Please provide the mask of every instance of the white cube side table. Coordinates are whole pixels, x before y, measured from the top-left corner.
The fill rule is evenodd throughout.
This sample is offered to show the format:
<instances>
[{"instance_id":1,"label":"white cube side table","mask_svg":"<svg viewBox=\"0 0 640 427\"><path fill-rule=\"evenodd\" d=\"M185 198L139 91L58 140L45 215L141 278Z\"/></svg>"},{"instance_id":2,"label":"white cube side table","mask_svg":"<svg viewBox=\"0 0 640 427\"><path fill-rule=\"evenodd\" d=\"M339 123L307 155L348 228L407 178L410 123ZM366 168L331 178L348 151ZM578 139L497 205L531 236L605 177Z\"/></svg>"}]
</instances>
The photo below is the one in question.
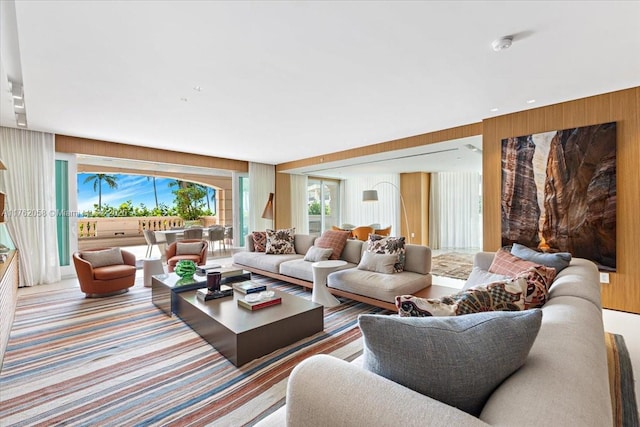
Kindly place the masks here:
<instances>
[{"instance_id":1,"label":"white cube side table","mask_svg":"<svg viewBox=\"0 0 640 427\"><path fill-rule=\"evenodd\" d=\"M330 273L347 264L346 261L338 260L328 260L326 261L320 261L312 264L313 274L313 278L312 301L327 307L334 307L339 305L341 302L330 293L327 287L327 278Z\"/></svg>"},{"instance_id":2,"label":"white cube side table","mask_svg":"<svg viewBox=\"0 0 640 427\"><path fill-rule=\"evenodd\" d=\"M163 265L161 259L142 259L143 267L143 281L144 287L152 287L151 277L154 275L163 274L165 273Z\"/></svg>"}]
</instances>

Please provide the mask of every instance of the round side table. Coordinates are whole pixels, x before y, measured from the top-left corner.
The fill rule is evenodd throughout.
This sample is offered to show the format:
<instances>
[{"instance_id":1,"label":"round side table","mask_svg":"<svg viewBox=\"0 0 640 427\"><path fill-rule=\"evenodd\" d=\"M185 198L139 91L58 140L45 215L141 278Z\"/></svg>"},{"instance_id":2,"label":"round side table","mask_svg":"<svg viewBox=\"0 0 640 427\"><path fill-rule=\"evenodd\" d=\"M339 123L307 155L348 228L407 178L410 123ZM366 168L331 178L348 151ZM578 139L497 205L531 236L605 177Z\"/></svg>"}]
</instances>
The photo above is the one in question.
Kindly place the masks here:
<instances>
[{"instance_id":1,"label":"round side table","mask_svg":"<svg viewBox=\"0 0 640 427\"><path fill-rule=\"evenodd\" d=\"M327 278L330 273L347 264L346 261L338 260L328 260L326 261L320 261L312 264L313 274L313 278L312 301L327 307L334 307L339 305L341 302L330 293L327 287Z\"/></svg>"},{"instance_id":2,"label":"round side table","mask_svg":"<svg viewBox=\"0 0 640 427\"><path fill-rule=\"evenodd\" d=\"M152 287L152 281L151 279L153 275L163 274L165 273L163 265L161 259L143 259L143 281L144 287Z\"/></svg>"}]
</instances>

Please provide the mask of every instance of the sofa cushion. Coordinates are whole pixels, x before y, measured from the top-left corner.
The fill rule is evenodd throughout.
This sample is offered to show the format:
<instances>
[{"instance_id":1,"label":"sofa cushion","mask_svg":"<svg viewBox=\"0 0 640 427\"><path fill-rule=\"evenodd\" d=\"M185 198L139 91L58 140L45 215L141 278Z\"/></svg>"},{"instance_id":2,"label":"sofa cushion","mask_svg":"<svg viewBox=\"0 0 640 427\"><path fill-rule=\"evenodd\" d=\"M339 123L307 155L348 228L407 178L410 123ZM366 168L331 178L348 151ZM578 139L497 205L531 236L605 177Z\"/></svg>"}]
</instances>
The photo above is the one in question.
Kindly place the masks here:
<instances>
[{"instance_id":1,"label":"sofa cushion","mask_svg":"<svg viewBox=\"0 0 640 427\"><path fill-rule=\"evenodd\" d=\"M199 256L203 248L203 244L200 242L189 242L185 243L181 242L176 242L176 255L197 255Z\"/></svg>"},{"instance_id":2,"label":"sofa cushion","mask_svg":"<svg viewBox=\"0 0 640 427\"><path fill-rule=\"evenodd\" d=\"M295 254L294 240L295 228L272 230L270 229L266 230L266 241L265 254Z\"/></svg>"},{"instance_id":3,"label":"sofa cushion","mask_svg":"<svg viewBox=\"0 0 640 427\"><path fill-rule=\"evenodd\" d=\"M334 260L340 259L343 250L350 235L349 231L328 230L323 232L322 236L316 239L314 245L323 248L330 248L333 250L331 255L329 259Z\"/></svg>"},{"instance_id":4,"label":"sofa cushion","mask_svg":"<svg viewBox=\"0 0 640 427\"><path fill-rule=\"evenodd\" d=\"M280 265L284 262L298 259L302 260L303 256L296 254L275 255L258 252L241 251L234 254L233 257L233 263L237 265L245 266L256 269L267 271L273 273L280 273Z\"/></svg>"},{"instance_id":5,"label":"sofa cushion","mask_svg":"<svg viewBox=\"0 0 640 427\"><path fill-rule=\"evenodd\" d=\"M313 271L312 266L313 262L307 261L303 259L296 259L287 261L281 263L279 269L279 273L283 275L292 277L310 282L313 282ZM348 263L344 266L338 267L339 270L344 269L354 268L356 265Z\"/></svg>"},{"instance_id":6,"label":"sofa cushion","mask_svg":"<svg viewBox=\"0 0 640 427\"><path fill-rule=\"evenodd\" d=\"M524 303L526 309L543 307L542 306L547 302L549 294L549 289L556 275L555 269L543 266L534 266L518 274L515 278L525 278L527 285Z\"/></svg>"},{"instance_id":7,"label":"sofa cushion","mask_svg":"<svg viewBox=\"0 0 640 427\"><path fill-rule=\"evenodd\" d=\"M316 246L311 246L304 256L304 261L315 262L321 261L328 260L334 250L331 248L320 248Z\"/></svg>"},{"instance_id":8,"label":"sofa cushion","mask_svg":"<svg viewBox=\"0 0 640 427\"><path fill-rule=\"evenodd\" d=\"M556 273L558 273L568 266L572 258L571 254L567 252L549 253L542 253L514 242L511 249L511 254L522 259L556 269Z\"/></svg>"},{"instance_id":9,"label":"sofa cushion","mask_svg":"<svg viewBox=\"0 0 640 427\"><path fill-rule=\"evenodd\" d=\"M398 259L394 267L395 272L401 272L404 270L405 262L405 237L393 237L389 236L385 237L371 233L367 242L367 251L379 254L388 254L397 255Z\"/></svg>"},{"instance_id":10,"label":"sofa cushion","mask_svg":"<svg viewBox=\"0 0 640 427\"><path fill-rule=\"evenodd\" d=\"M259 252L265 252L266 248L266 232L264 231L255 231L251 233L252 242L253 240L254 251Z\"/></svg>"},{"instance_id":11,"label":"sofa cushion","mask_svg":"<svg viewBox=\"0 0 640 427\"><path fill-rule=\"evenodd\" d=\"M525 292L527 288L527 282L525 277L515 279L479 285L445 297L432 299L422 298L411 295L396 296L396 305L399 315L403 317L454 316L491 311L519 311L525 309Z\"/></svg>"},{"instance_id":12,"label":"sofa cushion","mask_svg":"<svg viewBox=\"0 0 640 427\"><path fill-rule=\"evenodd\" d=\"M503 381L524 364L541 324L542 314L541 309L521 312L488 312L448 318L429 317L423 318L407 318L379 315L360 315L359 322L364 344L363 365L366 369L418 392L460 409L477 417L492 393Z\"/></svg>"},{"instance_id":13,"label":"sofa cushion","mask_svg":"<svg viewBox=\"0 0 640 427\"><path fill-rule=\"evenodd\" d=\"M357 268L363 270L372 271L385 274L391 274L395 273L395 265L398 260L398 256L394 254L379 254L367 251L365 251Z\"/></svg>"},{"instance_id":14,"label":"sofa cushion","mask_svg":"<svg viewBox=\"0 0 640 427\"><path fill-rule=\"evenodd\" d=\"M388 275L362 270L354 268L332 272L327 279L329 287L369 297L383 301L389 302L393 304L397 295L413 294L431 285L431 275L424 275L406 271L399 273Z\"/></svg>"},{"instance_id":15,"label":"sofa cushion","mask_svg":"<svg viewBox=\"0 0 640 427\"><path fill-rule=\"evenodd\" d=\"M360 262L363 251L363 247L366 246L365 242L359 240L353 239L348 239L343 250L340 258L350 263L356 264L356 265Z\"/></svg>"},{"instance_id":16,"label":"sofa cushion","mask_svg":"<svg viewBox=\"0 0 640 427\"><path fill-rule=\"evenodd\" d=\"M514 277L519 273L526 270L531 267L541 265L530 261L524 260L513 255L505 249L499 249L496 253L494 258L488 270L489 272Z\"/></svg>"},{"instance_id":17,"label":"sofa cushion","mask_svg":"<svg viewBox=\"0 0 640 427\"><path fill-rule=\"evenodd\" d=\"M408 271L428 275L431 271L431 259L432 261L431 249L427 246L411 244L405 244L405 262L404 271Z\"/></svg>"},{"instance_id":18,"label":"sofa cushion","mask_svg":"<svg viewBox=\"0 0 640 427\"><path fill-rule=\"evenodd\" d=\"M93 268L95 268L112 265L119 265L124 264L124 260L121 251L119 247L94 251L84 251L80 252L80 256L91 264Z\"/></svg>"},{"instance_id":19,"label":"sofa cushion","mask_svg":"<svg viewBox=\"0 0 640 427\"><path fill-rule=\"evenodd\" d=\"M309 248L314 245L314 241L316 240L316 236L305 234L294 234L294 247L296 253L302 255L306 254Z\"/></svg>"}]
</instances>

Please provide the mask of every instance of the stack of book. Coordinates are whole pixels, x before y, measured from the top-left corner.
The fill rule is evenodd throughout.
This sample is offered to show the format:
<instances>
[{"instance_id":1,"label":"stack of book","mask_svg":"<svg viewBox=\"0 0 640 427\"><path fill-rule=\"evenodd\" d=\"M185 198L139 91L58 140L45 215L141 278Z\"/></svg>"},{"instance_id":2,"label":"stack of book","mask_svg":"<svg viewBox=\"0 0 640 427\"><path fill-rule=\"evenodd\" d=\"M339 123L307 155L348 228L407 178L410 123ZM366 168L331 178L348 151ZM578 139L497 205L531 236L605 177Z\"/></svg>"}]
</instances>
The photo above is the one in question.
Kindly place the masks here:
<instances>
[{"instance_id":1,"label":"stack of book","mask_svg":"<svg viewBox=\"0 0 640 427\"><path fill-rule=\"evenodd\" d=\"M265 299L260 299L254 302L250 302L245 300L241 298L237 300L238 306L249 310L253 311L279 304L281 303L281 297L275 296Z\"/></svg>"},{"instance_id":2,"label":"stack of book","mask_svg":"<svg viewBox=\"0 0 640 427\"><path fill-rule=\"evenodd\" d=\"M245 281L243 282L239 282L232 285L234 290L244 294L249 294L254 293L261 292L266 290L266 285L261 285L257 283L249 281Z\"/></svg>"},{"instance_id":3,"label":"stack of book","mask_svg":"<svg viewBox=\"0 0 640 427\"><path fill-rule=\"evenodd\" d=\"M214 270L218 270L222 268L222 266L218 264L214 264L216 265L206 265L201 267L197 267L196 269L196 273L195 274L199 276L206 276L207 272L210 271Z\"/></svg>"},{"instance_id":4,"label":"stack of book","mask_svg":"<svg viewBox=\"0 0 640 427\"><path fill-rule=\"evenodd\" d=\"M221 298L231 296L233 295L233 288L227 285L221 285L221 289L218 291L211 291L206 288L198 289L196 292L196 296L198 300L203 301L208 301L208 300Z\"/></svg>"}]
</instances>

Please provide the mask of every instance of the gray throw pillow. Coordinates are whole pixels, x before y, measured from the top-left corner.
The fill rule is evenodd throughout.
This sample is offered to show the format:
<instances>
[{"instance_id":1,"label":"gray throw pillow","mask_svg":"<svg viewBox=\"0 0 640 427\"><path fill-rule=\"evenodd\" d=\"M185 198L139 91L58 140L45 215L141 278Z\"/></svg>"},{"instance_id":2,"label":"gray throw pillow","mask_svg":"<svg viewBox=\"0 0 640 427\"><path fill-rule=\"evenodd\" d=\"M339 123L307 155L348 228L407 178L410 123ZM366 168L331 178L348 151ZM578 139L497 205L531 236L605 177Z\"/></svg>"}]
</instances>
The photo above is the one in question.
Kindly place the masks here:
<instances>
[{"instance_id":1,"label":"gray throw pillow","mask_svg":"<svg viewBox=\"0 0 640 427\"><path fill-rule=\"evenodd\" d=\"M391 274L395 273L395 265L398 261L398 255L394 254L381 254L365 251L357 268L361 270L372 271L387 274Z\"/></svg>"},{"instance_id":2,"label":"gray throw pillow","mask_svg":"<svg viewBox=\"0 0 640 427\"><path fill-rule=\"evenodd\" d=\"M363 367L392 381L473 415L478 416L492 393L504 380L524 364L541 324L542 312L539 308L527 311L511 312L500 311L479 313L453 317L400 317L380 315L359 315L359 324L364 340Z\"/></svg>"},{"instance_id":3,"label":"gray throw pillow","mask_svg":"<svg viewBox=\"0 0 640 427\"><path fill-rule=\"evenodd\" d=\"M314 246L311 246L305 255L304 259L305 261L316 262L328 260L333 252L333 248L322 248Z\"/></svg>"},{"instance_id":4,"label":"gray throw pillow","mask_svg":"<svg viewBox=\"0 0 640 427\"><path fill-rule=\"evenodd\" d=\"M177 242L176 255L199 255L202 250L203 246L201 242L191 242L185 243L181 242Z\"/></svg>"},{"instance_id":5,"label":"gray throw pillow","mask_svg":"<svg viewBox=\"0 0 640 427\"><path fill-rule=\"evenodd\" d=\"M124 264L122 253L120 248L112 248L108 249L95 251L84 251L80 254L83 259L87 261L95 268L112 265L120 265Z\"/></svg>"},{"instance_id":6,"label":"gray throw pillow","mask_svg":"<svg viewBox=\"0 0 640 427\"><path fill-rule=\"evenodd\" d=\"M506 280L510 278L509 276L493 273L491 273L476 266L474 266L471 273L462 289L464 290L479 285L491 283Z\"/></svg>"},{"instance_id":7,"label":"gray throw pillow","mask_svg":"<svg viewBox=\"0 0 640 427\"><path fill-rule=\"evenodd\" d=\"M542 253L514 242L511 249L511 254L517 257L548 267L554 268L557 274L563 269L569 266L572 256L569 252L547 253Z\"/></svg>"}]
</instances>

